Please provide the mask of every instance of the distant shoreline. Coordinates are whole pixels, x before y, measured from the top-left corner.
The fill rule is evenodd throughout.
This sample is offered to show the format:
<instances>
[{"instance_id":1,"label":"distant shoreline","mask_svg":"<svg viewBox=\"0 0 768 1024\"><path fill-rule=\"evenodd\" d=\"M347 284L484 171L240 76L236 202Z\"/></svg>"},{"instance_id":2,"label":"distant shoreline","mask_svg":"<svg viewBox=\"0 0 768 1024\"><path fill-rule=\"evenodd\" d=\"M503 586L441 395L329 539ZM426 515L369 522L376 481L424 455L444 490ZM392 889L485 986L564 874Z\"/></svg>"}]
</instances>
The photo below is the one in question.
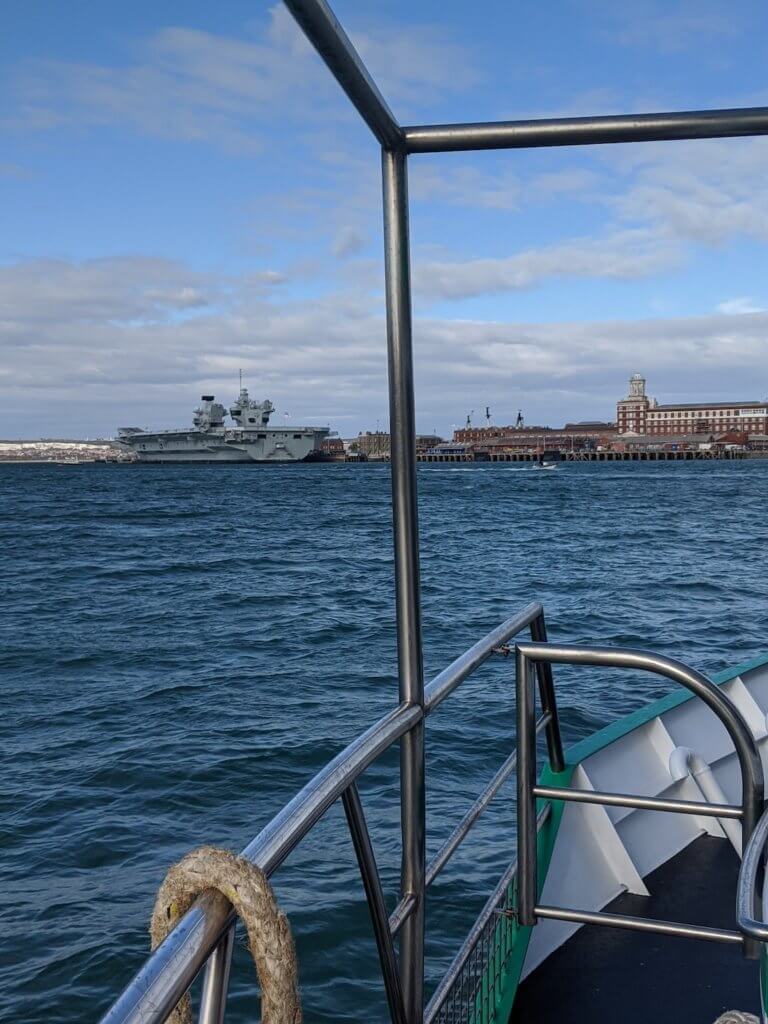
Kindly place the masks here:
<instances>
[{"instance_id":1,"label":"distant shoreline","mask_svg":"<svg viewBox=\"0 0 768 1024\"><path fill-rule=\"evenodd\" d=\"M219 466L223 467L318 466L354 465L359 466L389 466L389 460L382 458L364 461L357 460L265 461L240 462L216 460L203 460L168 462L151 462L134 459L102 458L75 460L48 458L24 458L6 459L0 458L0 466L38 466L45 465L63 467L106 466L134 467L145 466L156 468L167 467ZM572 458L552 459L561 467L577 464L597 463L614 465L618 463L714 463L768 460L768 451L754 452L743 452L726 455L708 455L704 457L696 453L592 453ZM422 465L459 465L467 467L516 464L533 467L538 460L538 456L484 459L455 457L429 457L417 456L417 464Z\"/></svg>"}]
</instances>

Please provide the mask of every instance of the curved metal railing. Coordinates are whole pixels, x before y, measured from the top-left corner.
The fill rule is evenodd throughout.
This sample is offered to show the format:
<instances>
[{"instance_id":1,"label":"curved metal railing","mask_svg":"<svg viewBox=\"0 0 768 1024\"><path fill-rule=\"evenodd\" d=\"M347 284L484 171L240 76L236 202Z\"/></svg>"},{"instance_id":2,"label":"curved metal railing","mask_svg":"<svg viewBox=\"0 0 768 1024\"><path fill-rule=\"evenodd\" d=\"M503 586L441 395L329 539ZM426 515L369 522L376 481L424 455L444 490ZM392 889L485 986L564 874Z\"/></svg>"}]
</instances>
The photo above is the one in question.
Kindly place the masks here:
<instances>
[{"instance_id":1,"label":"curved metal railing","mask_svg":"<svg viewBox=\"0 0 768 1024\"><path fill-rule=\"evenodd\" d=\"M753 939L735 930L720 929L537 904L536 836L543 819L555 801L572 801L743 820L745 836L751 830L762 807L763 773L756 745L745 721L727 696L706 677L679 662L645 651L533 643L517 643L518 859L507 869L434 993L425 1012L425 1024L485 1024L494 1019L496 1000L501 998L506 967L514 951L514 927L534 924L537 919L555 919L716 941L741 946L750 957L756 953ZM740 805L719 804L560 788L536 784L535 743L537 726L533 707L533 672L556 663L631 668L654 672L676 681L704 700L724 723L738 751L745 781ZM761 847L768 837L768 814L752 836L762 836ZM544 802L537 816L536 801ZM760 934L768 938L768 926Z\"/></svg>"},{"instance_id":2,"label":"curved metal railing","mask_svg":"<svg viewBox=\"0 0 768 1024\"><path fill-rule=\"evenodd\" d=\"M764 784L762 764L755 739L742 715L725 693L702 674L673 659L641 650L618 650L610 648L519 643L517 647L518 828L518 895L517 918L522 926L532 926L538 918L555 919L711 939L726 942L742 942L745 954L754 959L759 951L749 931L742 938L737 931L697 928L679 924L537 905L537 865L535 823L537 798L610 804L668 812L692 813L741 819L743 842L746 848L763 812ZM632 795L562 790L537 785L533 667L541 663L637 669L663 676L678 683L700 698L717 715L733 742L741 771L742 797L740 806L666 800Z\"/></svg>"},{"instance_id":3,"label":"curved metal railing","mask_svg":"<svg viewBox=\"0 0 768 1024\"><path fill-rule=\"evenodd\" d=\"M765 811L745 846L738 880L737 895L737 925L745 935L762 942L768 942L768 887L765 882L765 852L768 841L768 810ZM759 912L757 895L759 879L762 874L762 896Z\"/></svg>"},{"instance_id":4,"label":"curved metal railing","mask_svg":"<svg viewBox=\"0 0 768 1024\"><path fill-rule=\"evenodd\" d=\"M546 644L546 629L542 604L534 601L494 630L444 669L425 689L424 706L402 703L361 734L319 772L242 851L242 855L259 865L268 875L273 873L339 797L343 801L373 923L392 1021L401 1024L406 1018L393 948L393 937L423 899L424 892L404 892L392 916L386 916L378 871L356 784L360 775L383 753L416 726L494 653L509 654L505 643L528 628L534 641ZM200 1018L202 1024L218 1024L223 1018L235 917L231 907L221 894L208 893L201 896L157 950L151 956L101 1020L101 1024L161 1024L208 961L209 965L202 996ZM516 758L513 751L426 869L425 889L440 872L514 768ZM562 752L550 669L547 665L538 672L543 712L535 726L536 732L545 731L553 765L562 765Z\"/></svg>"}]
</instances>

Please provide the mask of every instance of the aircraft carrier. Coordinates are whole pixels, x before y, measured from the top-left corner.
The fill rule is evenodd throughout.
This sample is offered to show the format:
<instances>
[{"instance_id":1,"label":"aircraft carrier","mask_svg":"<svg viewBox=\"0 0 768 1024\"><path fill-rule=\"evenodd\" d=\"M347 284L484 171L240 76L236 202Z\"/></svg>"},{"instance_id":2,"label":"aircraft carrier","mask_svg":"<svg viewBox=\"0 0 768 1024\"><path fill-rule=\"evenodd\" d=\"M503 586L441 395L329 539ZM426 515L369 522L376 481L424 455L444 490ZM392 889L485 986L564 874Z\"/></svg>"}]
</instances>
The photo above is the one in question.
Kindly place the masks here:
<instances>
[{"instance_id":1,"label":"aircraft carrier","mask_svg":"<svg viewBox=\"0 0 768 1024\"><path fill-rule=\"evenodd\" d=\"M192 462L279 463L310 461L318 457L323 439L331 435L330 427L314 426L268 426L274 407L270 401L256 402L249 398L248 389L241 387L238 398L228 410L235 426L225 425L226 409L213 395L203 395L193 417L194 428L150 431L135 427L119 428L117 442L134 452L139 462L166 463Z\"/></svg>"}]
</instances>

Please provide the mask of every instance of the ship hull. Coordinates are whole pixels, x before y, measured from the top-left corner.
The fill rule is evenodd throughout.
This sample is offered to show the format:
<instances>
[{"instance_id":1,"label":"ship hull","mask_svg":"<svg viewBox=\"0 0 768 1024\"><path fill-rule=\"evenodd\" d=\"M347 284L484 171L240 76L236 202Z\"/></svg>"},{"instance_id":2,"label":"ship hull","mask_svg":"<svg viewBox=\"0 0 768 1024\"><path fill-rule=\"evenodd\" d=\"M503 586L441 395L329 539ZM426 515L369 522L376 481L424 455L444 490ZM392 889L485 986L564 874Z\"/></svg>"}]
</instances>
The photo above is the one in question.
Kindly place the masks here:
<instances>
[{"instance_id":1,"label":"ship hull","mask_svg":"<svg viewBox=\"0 0 768 1024\"><path fill-rule=\"evenodd\" d=\"M204 453L142 453L136 452L137 461L144 464L178 464L182 463L259 465L300 463L310 461L314 461L316 457L312 453L302 458L253 458L249 456L236 453L220 453L216 454Z\"/></svg>"},{"instance_id":2,"label":"ship hull","mask_svg":"<svg viewBox=\"0 0 768 1024\"><path fill-rule=\"evenodd\" d=\"M144 463L188 463L281 464L307 461L317 456L322 439L329 433L326 428L315 429L263 430L256 435L245 431L199 432L166 432L153 434L142 432L121 438L121 443L134 452L138 461Z\"/></svg>"}]
</instances>

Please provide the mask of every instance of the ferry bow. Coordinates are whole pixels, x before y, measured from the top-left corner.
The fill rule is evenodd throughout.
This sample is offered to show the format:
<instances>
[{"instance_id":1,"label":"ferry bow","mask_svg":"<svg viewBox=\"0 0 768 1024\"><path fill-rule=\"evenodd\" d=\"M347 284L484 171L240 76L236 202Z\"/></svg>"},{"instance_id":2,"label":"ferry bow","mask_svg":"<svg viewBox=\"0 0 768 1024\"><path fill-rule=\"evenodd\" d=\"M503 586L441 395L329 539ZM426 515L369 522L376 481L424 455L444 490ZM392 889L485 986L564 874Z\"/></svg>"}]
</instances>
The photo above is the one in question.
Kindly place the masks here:
<instances>
[{"instance_id":1,"label":"ferry bow","mask_svg":"<svg viewBox=\"0 0 768 1024\"><path fill-rule=\"evenodd\" d=\"M768 107L403 127L397 122L325 0L285 0L292 13L381 145L398 651L399 703L325 767L242 851L268 874L273 872L336 800L343 800L371 915L391 1018L396 1024L617 1019L710 1020L734 998L745 1009L758 1006L766 983L761 858L768 830L764 809L768 660L741 666L713 681L687 666L654 653L548 644L541 604L534 603L489 634L425 687L422 658L407 183L407 164L410 154L768 135ZM532 636L515 647L517 745L439 853L428 864L425 843L425 720L476 668L525 630ZM517 856L510 863L446 976L424 1007L424 911L427 890L500 786L517 767ZM207 1024L223 1021L234 918L226 898L211 893L201 896L103 1018L104 1024L160 1024L205 966L200 1020ZM650 671L677 685L675 693L564 752L560 744L553 666L565 663ZM402 847L401 891L396 907L388 916L356 782L363 771L395 743L399 743ZM582 945L583 935L631 935L632 941ZM536 733L546 736L547 760L538 772ZM679 943L661 959L653 953L662 937ZM642 966L651 958L662 974L649 976ZM535 712L534 683L539 689L539 713Z\"/></svg>"}]
</instances>

